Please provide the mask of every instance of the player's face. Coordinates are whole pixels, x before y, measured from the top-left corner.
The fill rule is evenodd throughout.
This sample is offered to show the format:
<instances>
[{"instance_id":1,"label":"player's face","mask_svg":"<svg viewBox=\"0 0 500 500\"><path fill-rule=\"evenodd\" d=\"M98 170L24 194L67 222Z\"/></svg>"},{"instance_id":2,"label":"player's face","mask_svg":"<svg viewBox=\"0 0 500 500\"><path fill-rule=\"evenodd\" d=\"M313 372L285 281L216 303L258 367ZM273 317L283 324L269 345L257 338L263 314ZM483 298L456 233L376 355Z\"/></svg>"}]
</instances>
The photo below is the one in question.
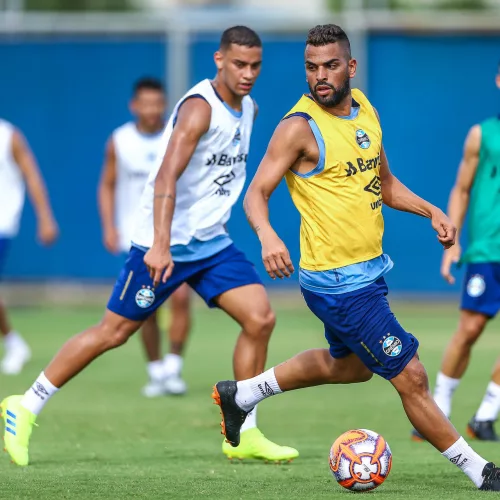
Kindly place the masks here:
<instances>
[{"instance_id":1,"label":"player's face","mask_svg":"<svg viewBox=\"0 0 500 500\"><path fill-rule=\"evenodd\" d=\"M152 89L141 89L137 94L132 101L131 106L132 113L136 116L139 122L146 128L151 128L153 129L161 126L164 120L166 104L164 94L160 91Z\"/></svg>"},{"instance_id":2,"label":"player's face","mask_svg":"<svg viewBox=\"0 0 500 500\"><path fill-rule=\"evenodd\" d=\"M318 103L326 107L334 107L341 103L350 93L350 79L354 77L356 70L356 60L350 59L346 51L342 45L338 43L334 43L319 47L307 45L305 53L305 62L306 76L311 94Z\"/></svg>"},{"instance_id":3,"label":"player's face","mask_svg":"<svg viewBox=\"0 0 500 500\"><path fill-rule=\"evenodd\" d=\"M215 61L223 82L233 94L241 97L249 94L261 70L262 58L262 47L248 47L235 44L231 44L228 49L223 52L219 51L215 54Z\"/></svg>"}]
</instances>

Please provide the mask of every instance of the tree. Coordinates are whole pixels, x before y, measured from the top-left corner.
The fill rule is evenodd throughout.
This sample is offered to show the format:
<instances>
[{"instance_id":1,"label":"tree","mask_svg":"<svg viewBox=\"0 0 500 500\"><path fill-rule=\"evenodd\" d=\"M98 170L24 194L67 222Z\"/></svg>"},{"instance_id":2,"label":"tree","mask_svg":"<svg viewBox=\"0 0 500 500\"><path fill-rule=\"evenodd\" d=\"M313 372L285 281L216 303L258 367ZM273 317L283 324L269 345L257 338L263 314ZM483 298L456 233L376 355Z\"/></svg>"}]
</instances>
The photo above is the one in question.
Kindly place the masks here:
<instances>
[{"instance_id":1,"label":"tree","mask_svg":"<svg viewBox=\"0 0 500 500\"><path fill-rule=\"evenodd\" d=\"M26 10L43 11L122 11L133 9L130 0L25 0L25 6Z\"/></svg>"}]
</instances>

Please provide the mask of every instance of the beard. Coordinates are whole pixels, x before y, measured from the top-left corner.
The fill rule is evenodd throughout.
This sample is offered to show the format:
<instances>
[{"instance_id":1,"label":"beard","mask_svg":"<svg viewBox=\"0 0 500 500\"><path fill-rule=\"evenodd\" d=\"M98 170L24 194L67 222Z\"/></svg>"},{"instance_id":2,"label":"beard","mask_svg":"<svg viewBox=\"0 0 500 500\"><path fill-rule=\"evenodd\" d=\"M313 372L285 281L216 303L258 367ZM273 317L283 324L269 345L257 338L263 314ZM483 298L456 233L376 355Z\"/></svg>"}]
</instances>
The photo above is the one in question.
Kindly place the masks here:
<instances>
[{"instance_id":1,"label":"beard","mask_svg":"<svg viewBox=\"0 0 500 500\"><path fill-rule=\"evenodd\" d=\"M336 88L332 85L325 82L318 82L313 89L310 84L309 87L310 91L315 101L325 107L329 108L334 107L341 103L349 94L350 90L350 78L347 74L345 79L340 87ZM317 94L316 89L319 86L327 86L333 90L333 94L330 96L321 96Z\"/></svg>"}]
</instances>

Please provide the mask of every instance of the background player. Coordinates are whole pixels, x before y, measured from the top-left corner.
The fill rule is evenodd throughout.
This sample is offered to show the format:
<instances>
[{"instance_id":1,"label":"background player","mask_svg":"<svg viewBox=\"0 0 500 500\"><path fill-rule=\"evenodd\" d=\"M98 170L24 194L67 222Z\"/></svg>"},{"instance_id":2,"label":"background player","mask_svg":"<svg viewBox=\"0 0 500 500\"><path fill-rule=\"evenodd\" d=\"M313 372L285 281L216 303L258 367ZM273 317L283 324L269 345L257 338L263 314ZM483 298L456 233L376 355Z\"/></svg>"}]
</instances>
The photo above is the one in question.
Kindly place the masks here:
<instances>
[{"instance_id":1,"label":"background player","mask_svg":"<svg viewBox=\"0 0 500 500\"><path fill-rule=\"evenodd\" d=\"M269 198L284 176L302 220L300 237L301 257L299 278L304 299L313 313L323 321L330 349L310 349L250 380L218 382L212 396L221 407L226 438L236 447L239 441L239 428L247 412L265 398L285 391L325 384L365 382L375 373L390 381L398 392L410 421L446 458L463 470L478 488L500 490L500 470L474 452L439 409L429 392L427 375L417 356L418 340L402 328L391 311L386 298L388 290L383 277L392 267L392 262L382 251L383 219L381 209L382 202L392 208L417 214L429 218L441 244L446 248L454 244L456 230L442 211L412 193L391 173L382 143L382 132L377 113L363 94L355 88L351 94L350 79L356 75L356 61L351 58L349 39L340 27L334 25L316 26L309 32L305 54L305 68L311 95L304 95L277 128L245 198L245 211L262 244L262 256L267 271L272 278L288 276L294 270L288 251L269 222Z\"/></svg>"},{"instance_id":2,"label":"background player","mask_svg":"<svg viewBox=\"0 0 500 500\"><path fill-rule=\"evenodd\" d=\"M464 152L455 184L450 195L448 213L460 234L467 211L469 215L468 228L468 249L461 257L461 246L457 244L445 252L442 263L441 274L452 285L455 281L451 273L451 265L460 261L467 263L461 302L458 329L451 339L445 352L440 371L437 376L434 398L446 416L450 417L452 396L468 366L472 347L480 336L489 320L495 316L500 308L500 117L496 116L471 128L465 141ZM480 407L468 424L468 433L479 440L499 441L493 426L500 409L500 358L494 367L492 377ZM500 88L500 68L495 84ZM414 432L414 437L419 438L418 433Z\"/></svg>"},{"instance_id":3,"label":"background player","mask_svg":"<svg viewBox=\"0 0 500 500\"><path fill-rule=\"evenodd\" d=\"M130 110L136 118L136 122L129 122L116 129L107 143L105 160L99 188L99 205L104 245L113 254L129 252L134 228L138 205L149 174L156 167L165 127L166 98L162 83L154 78L144 78L137 81L134 87ZM148 361L147 369L150 381L143 389L143 394L148 397L156 397L166 393L183 394L187 388L181 377L182 363L182 354L190 326L190 291L188 285L184 284L171 295L170 353L161 360L160 334L156 312L145 321L141 330L143 343Z\"/></svg>"},{"instance_id":4,"label":"background player","mask_svg":"<svg viewBox=\"0 0 500 500\"><path fill-rule=\"evenodd\" d=\"M27 466L29 438L37 416L53 394L101 354L124 343L181 283L187 282L212 307L218 306L240 324L242 330L235 347L233 362L235 378L242 379L262 373L265 365L268 342L276 321L265 290L253 266L232 242L225 229L233 205L238 199L245 182L247 154L257 106L249 94L260 72L262 57L261 41L256 33L247 27L237 26L224 31L216 57L217 75L214 81L204 80L191 89L176 105L165 132L166 152L162 162L151 173L142 196L132 248L116 284L101 322L69 340L23 396L11 396L1 403L5 424L5 446L15 463ZM222 451L232 456L276 460L290 460L299 455L295 449L279 446L266 439L256 426L255 408L245 419L240 448L235 450L224 442Z\"/></svg>"},{"instance_id":5,"label":"background player","mask_svg":"<svg viewBox=\"0 0 500 500\"><path fill-rule=\"evenodd\" d=\"M1 202L0 217L0 272L6 257L8 248L13 238L17 235L24 202L26 185L32 202L37 220L37 237L40 243L48 246L56 240L58 233L58 228L53 215L49 199L42 176L28 144L21 132L8 122L0 119L0 198ZM12 329L5 306L0 299L0 333L2 337L5 350L4 356L0 363L0 372L9 375L18 374L31 356L30 348L19 333Z\"/></svg>"}]
</instances>

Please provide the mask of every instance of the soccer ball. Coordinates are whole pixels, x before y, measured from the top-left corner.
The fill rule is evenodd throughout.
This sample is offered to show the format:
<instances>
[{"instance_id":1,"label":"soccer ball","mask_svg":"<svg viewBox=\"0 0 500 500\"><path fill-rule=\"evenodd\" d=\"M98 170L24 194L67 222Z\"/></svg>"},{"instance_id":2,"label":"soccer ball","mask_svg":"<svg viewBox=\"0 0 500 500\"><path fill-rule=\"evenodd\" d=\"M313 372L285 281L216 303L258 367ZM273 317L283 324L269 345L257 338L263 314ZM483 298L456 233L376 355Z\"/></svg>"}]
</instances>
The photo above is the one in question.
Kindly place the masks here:
<instances>
[{"instance_id":1,"label":"soccer ball","mask_svg":"<svg viewBox=\"0 0 500 500\"><path fill-rule=\"evenodd\" d=\"M340 486L353 491L368 491L376 488L385 481L391 469L392 461L392 454L388 444L383 437L375 432L364 429L349 430L338 437L331 447L329 461L331 472Z\"/></svg>"}]
</instances>

